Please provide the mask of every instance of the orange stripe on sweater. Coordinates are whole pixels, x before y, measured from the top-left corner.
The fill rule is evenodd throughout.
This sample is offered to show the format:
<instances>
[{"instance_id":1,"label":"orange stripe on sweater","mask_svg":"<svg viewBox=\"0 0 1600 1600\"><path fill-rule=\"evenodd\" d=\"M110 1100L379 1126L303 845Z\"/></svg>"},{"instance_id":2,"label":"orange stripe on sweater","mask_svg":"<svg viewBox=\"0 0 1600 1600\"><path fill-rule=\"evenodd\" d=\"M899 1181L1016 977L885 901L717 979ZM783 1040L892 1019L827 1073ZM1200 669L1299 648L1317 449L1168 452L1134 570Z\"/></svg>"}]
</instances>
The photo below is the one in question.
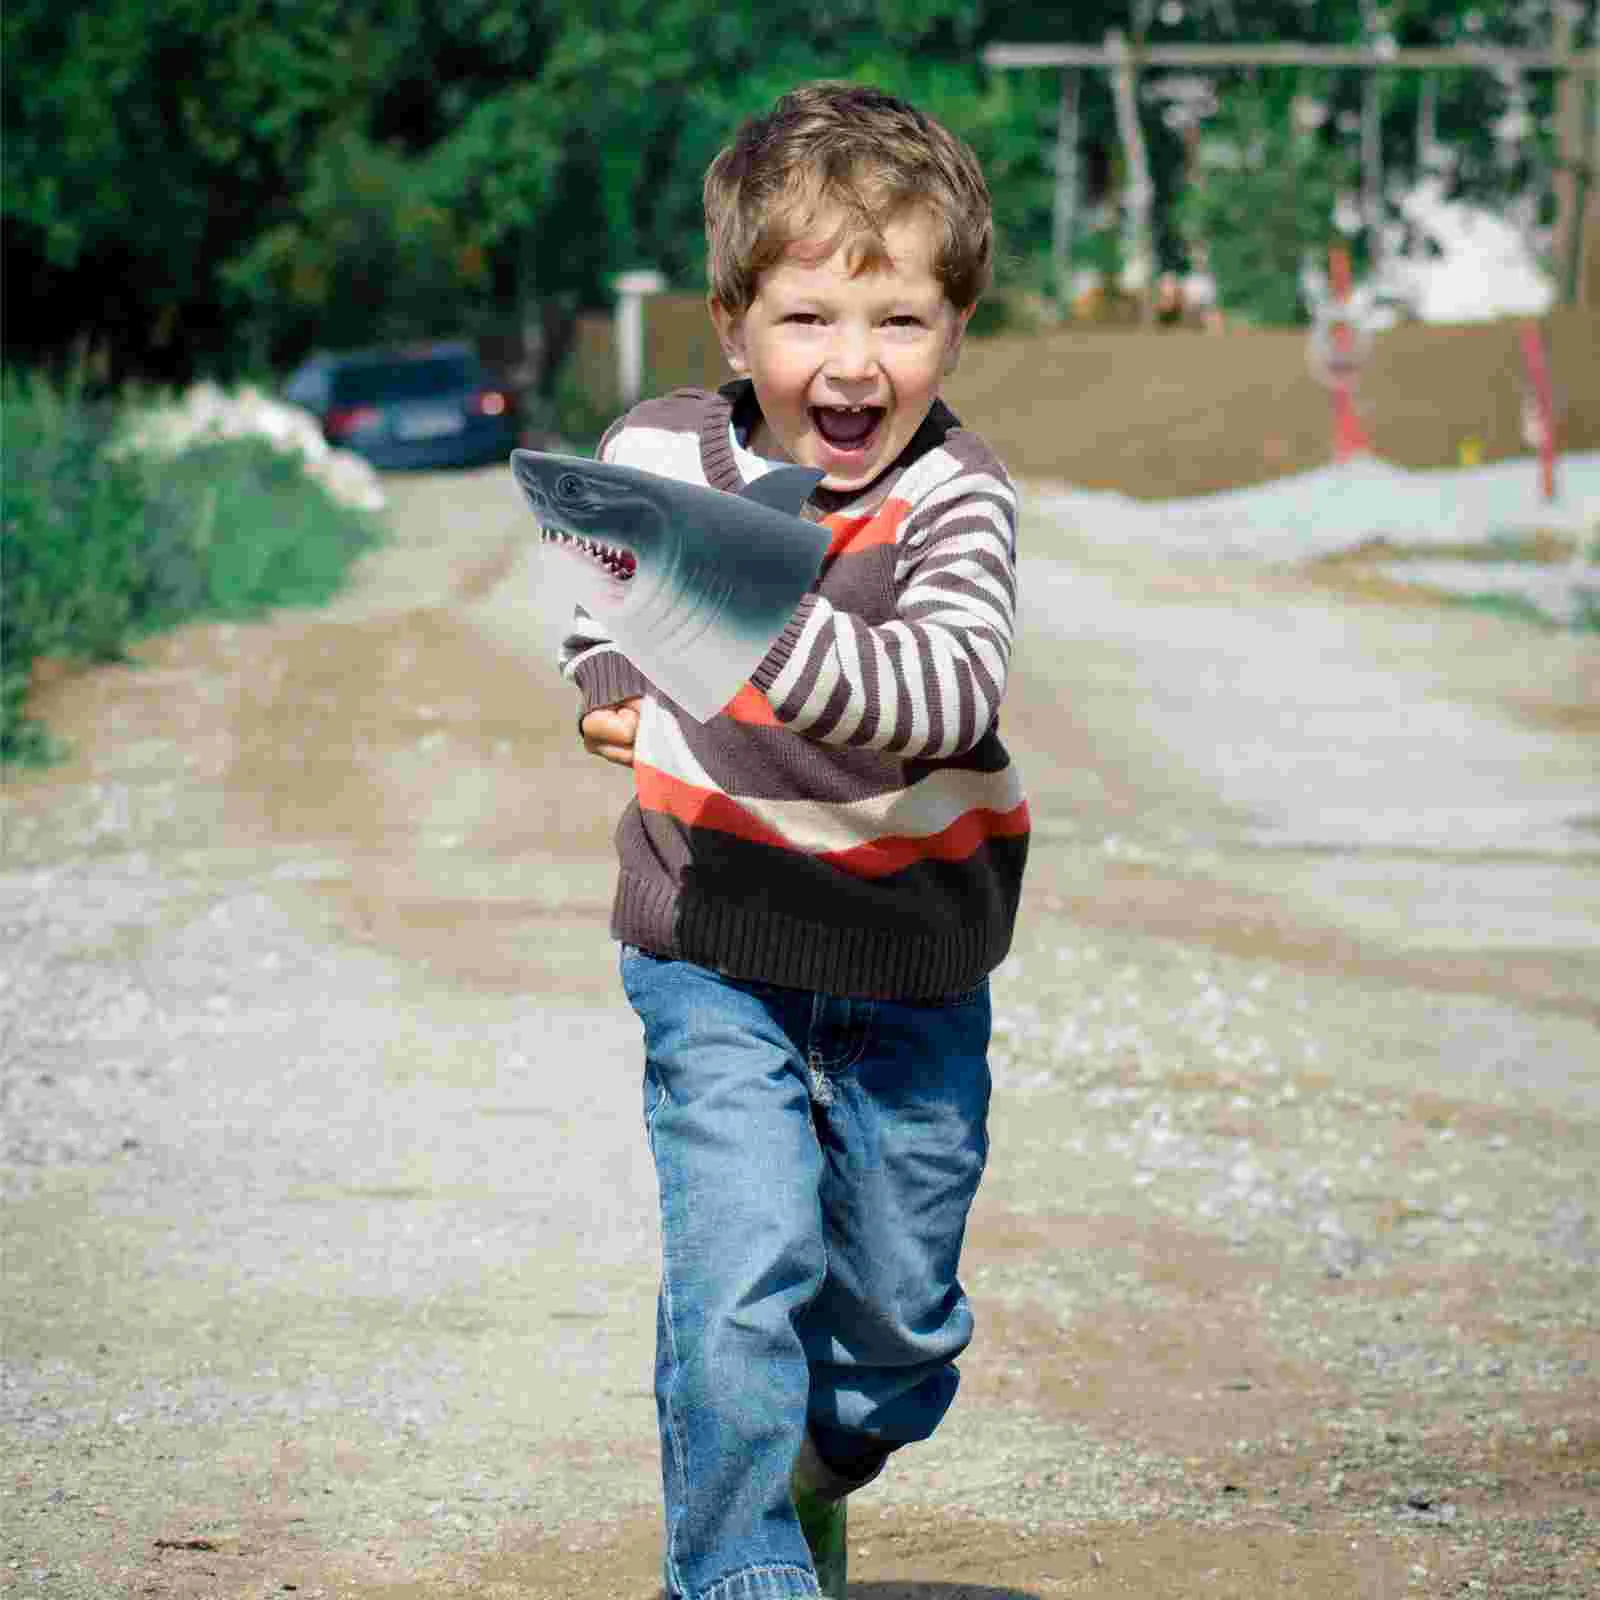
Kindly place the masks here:
<instances>
[{"instance_id":1,"label":"orange stripe on sweater","mask_svg":"<svg viewBox=\"0 0 1600 1600\"><path fill-rule=\"evenodd\" d=\"M637 797L641 808L666 814L689 826L709 828L753 842L785 849L791 848L779 833L762 822L721 791L703 789L636 761L634 768Z\"/></svg>"},{"instance_id":2,"label":"orange stripe on sweater","mask_svg":"<svg viewBox=\"0 0 1600 1600\"><path fill-rule=\"evenodd\" d=\"M1024 836L1029 831L1030 819L1026 801L1004 813L981 809L967 812L937 834L919 837L890 836L817 858L857 877L870 878L886 876L927 860L958 862L970 857L992 838Z\"/></svg>"},{"instance_id":3,"label":"orange stripe on sweater","mask_svg":"<svg viewBox=\"0 0 1600 1600\"><path fill-rule=\"evenodd\" d=\"M751 683L746 682L723 710L723 714L738 722L749 725L775 727L781 726L766 697Z\"/></svg>"},{"instance_id":4,"label":"orange stripe on sweater","mask_svg":"<svg viewBox=\"0 0 1600 1600\"><path fill-rule=\"evenodd\" d=\"M1002 813L984 808L969 811L935 834L920 836L888 836L814 858L860 878L884 877L925 860L961 861L971 856L992 838L1025 836L1031 823L1026 801ZM669 815L688 826L714 829L748 841L802 855L789 840L719 791L702 789L639 762L634 769L640 807Z\"/></svg>"},{"instance_id":5,"label":"orange stripe on sweater","mask_svg":"<svg viewBox=\"0 0 1600 1600\"><path fill-rule=\"evenodd\" d=\"M892 498L871 514L861 516L829 515L822 520L833 537L825 558L829 560L847 552L858 553L897 541L900 528L912 508L908 502Z\"/></svg>"}]
</instances>

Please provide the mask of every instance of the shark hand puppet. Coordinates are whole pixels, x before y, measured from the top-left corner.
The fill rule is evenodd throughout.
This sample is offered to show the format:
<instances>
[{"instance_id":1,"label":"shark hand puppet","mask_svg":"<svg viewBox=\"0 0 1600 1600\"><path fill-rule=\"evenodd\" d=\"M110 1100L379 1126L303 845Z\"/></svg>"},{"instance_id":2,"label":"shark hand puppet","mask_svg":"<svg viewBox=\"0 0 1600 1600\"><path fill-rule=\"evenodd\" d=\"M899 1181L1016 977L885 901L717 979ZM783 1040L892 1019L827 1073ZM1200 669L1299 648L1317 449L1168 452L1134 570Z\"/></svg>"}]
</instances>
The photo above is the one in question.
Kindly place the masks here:
<instances>
[{"instance_id":1,"label":"shark hand puppet","mask_svg":"<svg viewBox=\"0 0 1600 1600\"><path fill-rule=\"evenodd\" d=\"M736 494L683 482L636 468L518 448L510 455L513 474L542 529L542 550L578 562L579 602L606 624L618 648L656 687L700 722L708 721L733 698L770 649L819 572L829 541L827 531L797 514L824 473L795 465L775 468Z\"/></svg>"}]
</instances>

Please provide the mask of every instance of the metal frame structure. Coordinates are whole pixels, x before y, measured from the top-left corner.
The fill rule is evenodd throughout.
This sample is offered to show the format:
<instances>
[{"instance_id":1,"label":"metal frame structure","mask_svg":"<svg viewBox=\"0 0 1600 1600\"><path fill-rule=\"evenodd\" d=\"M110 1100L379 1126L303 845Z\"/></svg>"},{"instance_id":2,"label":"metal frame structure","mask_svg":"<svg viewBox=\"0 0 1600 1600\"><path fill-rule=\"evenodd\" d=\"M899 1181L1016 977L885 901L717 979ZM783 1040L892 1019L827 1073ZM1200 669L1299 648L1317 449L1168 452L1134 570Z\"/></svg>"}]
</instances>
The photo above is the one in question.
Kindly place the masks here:
<instances>
[{"instance_id":1,"label":"metal frame structure","mask_svg":"<svg viewBox=\"0 0 1600 1600\"><path fill-rule=\"evenodd\" d=\"M1000 70L1058 69L1062 75L1057 144L1054 244L1059 292L1064 290L1077 190L1076 139L1079 70L1099 68L1111 74L1118 124L1129 165L1128 204L1145 283L1143 298L1148 316L1154 261L1149 236L1149 214L1154 196L1137 108L1137 75L1142 68L1225 69L1239 67L1355 68L1365 71L1513 70L1554 72L1563 80L1557 106L1557 256L1561 261L1564 299L1581 299L1586 212L1600 174L1600 114L1592 114L1585 130L1584 103L1586 80L1600 80L1600 50L1572 48L1572 16L1558 8L1556 40L1552 49L1523 49L1476 46L1424 48L1382 48L1301 44L1147 45L1132 43L1119 31L1109 32L1103 45L994 43L982 52L984 64Z\"/></svg>"}]
</instances>

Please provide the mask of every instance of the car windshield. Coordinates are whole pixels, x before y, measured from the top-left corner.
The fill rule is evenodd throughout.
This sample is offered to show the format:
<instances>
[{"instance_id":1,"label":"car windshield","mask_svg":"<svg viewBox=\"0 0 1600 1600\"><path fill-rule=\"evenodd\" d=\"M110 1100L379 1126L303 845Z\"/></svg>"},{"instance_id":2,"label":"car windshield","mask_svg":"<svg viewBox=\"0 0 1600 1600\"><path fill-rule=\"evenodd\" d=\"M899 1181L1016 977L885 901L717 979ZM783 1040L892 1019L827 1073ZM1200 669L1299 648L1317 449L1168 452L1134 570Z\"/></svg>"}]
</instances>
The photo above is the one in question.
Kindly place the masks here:
<instances>
[{"instance_id":1,"label":"car windshield","mask_svg":"<svg viewBox=\"0 0 1600 1600\"><path fill-rule=\"evenodd\" d=\"M476 386L476 374L468 358L457 355L365 362L338 369L333 376L333 395L336 403L348 405L384 401L417 399L468 390Z\"/></svg>"}]
</instances>

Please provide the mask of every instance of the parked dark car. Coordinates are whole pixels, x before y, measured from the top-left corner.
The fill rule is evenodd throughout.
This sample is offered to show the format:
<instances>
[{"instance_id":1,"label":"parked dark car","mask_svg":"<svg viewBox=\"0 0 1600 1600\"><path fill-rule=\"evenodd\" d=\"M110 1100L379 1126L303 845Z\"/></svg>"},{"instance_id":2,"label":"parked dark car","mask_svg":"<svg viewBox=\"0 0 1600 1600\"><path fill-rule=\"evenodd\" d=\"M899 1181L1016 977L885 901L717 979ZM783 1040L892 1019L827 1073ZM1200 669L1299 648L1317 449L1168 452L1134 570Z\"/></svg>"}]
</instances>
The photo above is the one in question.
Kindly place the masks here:
<instances>
[{"instance_id":1,"label":"parked dark car","mask_svg":"<svg viewBox=\"0 0 1600 1600\"><path fill-rule=\"evenodd\" d=\"M475 466L504 461L517 443L516 398L509 389L491 380L470 344L454 341L408 347L313 355L296 370L285 385L284 399L315 414L329 443L358 453L379 469L428 469Z\"/></svg>"}]
</instances>

